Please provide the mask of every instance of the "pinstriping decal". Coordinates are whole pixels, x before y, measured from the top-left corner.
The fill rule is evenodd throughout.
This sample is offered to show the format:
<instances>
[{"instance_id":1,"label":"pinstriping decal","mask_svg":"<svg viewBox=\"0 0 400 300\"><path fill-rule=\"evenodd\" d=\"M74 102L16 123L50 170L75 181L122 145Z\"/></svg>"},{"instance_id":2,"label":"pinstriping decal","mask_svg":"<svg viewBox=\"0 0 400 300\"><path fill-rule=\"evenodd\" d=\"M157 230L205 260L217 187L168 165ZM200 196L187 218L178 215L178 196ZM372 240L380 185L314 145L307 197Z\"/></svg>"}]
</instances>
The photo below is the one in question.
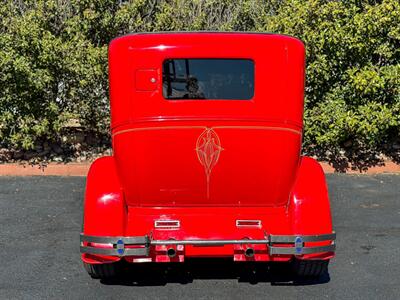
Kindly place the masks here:
<instances>
[{"instance_id":1,"label":"pinstriping decal","mask_svg":"<svg viewBox=\"0 0 400 300\"><path fill-rule=\"evenodd\" d=\"M130 132L148 131L157 130L163 130L186 129L206 129L209 127L203 126L164 126L160 127L150 127L134 128L123 130L117 131L111 135L114 137L117 135ZM283 127L265 126L214 126L210 128L213 129L240 129L267 130L286 131L301 135L302 134L301 130L299 130L288 128Z\"/></svg>"}]
</instances>

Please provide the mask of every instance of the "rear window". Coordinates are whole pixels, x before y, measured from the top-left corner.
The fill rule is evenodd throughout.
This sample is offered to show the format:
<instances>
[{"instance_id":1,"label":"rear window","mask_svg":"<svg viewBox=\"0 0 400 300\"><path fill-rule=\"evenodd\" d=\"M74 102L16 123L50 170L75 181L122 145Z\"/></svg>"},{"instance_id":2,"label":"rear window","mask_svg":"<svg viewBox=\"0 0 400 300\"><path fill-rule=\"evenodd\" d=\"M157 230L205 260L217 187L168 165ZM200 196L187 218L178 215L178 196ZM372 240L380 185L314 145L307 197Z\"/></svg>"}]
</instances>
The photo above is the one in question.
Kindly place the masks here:
<instances>
[{"instance_id":1,"label":"rear window","mask_svg":"<svg viewBox=\"0 0 400 300\"><path fill-rule=\"evenodd\" d=\"M249 59L166 59L163 64L163 97L169 100L198 99L231 100L249 100L253 98L254 92L254 62Z\"/></svg>"}]
</instances>

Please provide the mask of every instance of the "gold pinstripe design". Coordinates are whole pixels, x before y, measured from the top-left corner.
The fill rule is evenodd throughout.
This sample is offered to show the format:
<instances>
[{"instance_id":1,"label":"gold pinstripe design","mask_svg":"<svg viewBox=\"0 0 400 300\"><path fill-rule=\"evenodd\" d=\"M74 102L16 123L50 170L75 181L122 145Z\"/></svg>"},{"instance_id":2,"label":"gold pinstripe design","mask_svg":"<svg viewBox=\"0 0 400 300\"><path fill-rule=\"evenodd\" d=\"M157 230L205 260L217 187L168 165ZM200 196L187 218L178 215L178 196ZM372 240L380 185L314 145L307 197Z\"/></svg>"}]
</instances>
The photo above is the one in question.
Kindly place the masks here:
<instances>
[{"instance_id":1,"label":"gold pinstripe design","mask_svg":"<svg viewBox=\"0 0 400 300\"><path fill-rule=\"evenodd\" d=\"M203 129L203 130L208 128L210 127L204 126L164 126L162 127L150 127L134 128L123 130L118 131L113 134L112 137L114 137L117 135L130 132L146 131L157 130L162 130L185 129ZM209 128L213 129L244 129L263 130L267 130L286 131L301 135L302 134L301 130L299 130L288 128L283 127L265 126L213 126Z\"/></svg>"}]
</instances>

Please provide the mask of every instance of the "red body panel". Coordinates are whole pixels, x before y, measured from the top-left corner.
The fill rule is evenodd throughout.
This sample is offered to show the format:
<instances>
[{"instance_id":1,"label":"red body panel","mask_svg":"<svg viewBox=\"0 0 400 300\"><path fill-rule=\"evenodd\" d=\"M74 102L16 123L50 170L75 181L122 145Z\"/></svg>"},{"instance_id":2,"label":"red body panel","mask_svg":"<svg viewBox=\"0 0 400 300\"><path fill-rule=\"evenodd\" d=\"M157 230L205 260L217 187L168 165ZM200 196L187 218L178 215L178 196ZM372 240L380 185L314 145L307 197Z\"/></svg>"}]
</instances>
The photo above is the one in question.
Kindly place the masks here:
<instances>
[{"instance_id":1,"label":"red body panel","mask_svg":"<svg viewBox=\"0 0 400 300\"><path fill-rule=\"evenodd\" d=\"M213 206L268 206L285 205L288 197L298 163L301 143L304 73L304 45L296 39L284 36L260 34L204 34L154 34L126 36L112 41L110 48L110 85L113 143L118 170L129 205L186 206L198 205ZM252 101L230 100L213 100L209 101L189 100L164 100L162 93L162 62L167 59L184 57L197 58L241 58L252 59L255 64L255 92ZM195 149L199 136L210 127L219 138L221 150L218 162L208 176L198 159ZM151 75L156 83L150 83Z\"/></svg>"},{"instance_id":2,"label":"red body panel","mask_svg":"<svg viewBox=\"0 0 400 300\"><path fill-rule=\"evenodd\" d=\"M302 157L295 184L290 198L290 202L288 206L288 214L291 220L290 221L293 234L313 235L324 234L332 232L332 222L330 204L324 172L318 162L309 157ZM332 252L321 255L304 255L302 259L317 258L331 258L335 254ZM326 245L330 242L314 242L309 245Z\"/></svg>"},{"instance_id":3,"label":"red body panel","mask_svg":"<svg viewBox=\"0 0 400 300\"><path fill-rule=\"evenodd\" d=\"M218 122L203 121L195 123L191 122L177 125L169 122L161 127L138 127L114 136L114 154L127 201L128 205L151 206L281 206L286 204L298 164L301 136L299 132L282 127L271 127L241 122L225 122L223 126ZM219 137L222 148L217 162L208 175L196 152L196 141L207 128L211 128Z\"/></svg>"},{"instance_id":4,"label":"red body panel","mask_svg":"<svg viewBox=\"0 0 400 300\"><path fill-rule=\"evenodd\" d=\"M84 219L83 221L85 234L99 236L119 236L124 234L125 229L127 222L127 207L124 198L123 191L117 176L115 164L113 157L102 157L94 162L91 166L87 177L84 210ZM93 263L105 261L116 261L120 258L108 257L100 257L95 258L89 254L83 254L82 257L85 262L89 263Z\"/></svg>"},{"instance_id":5,"label":"red body panel","mask_svg":"<svg viewBox=\"0 0 400 300\"><path fill-rule=\"evenodd\" d=\"M192 119L197 120L211 119L216 120L235 120L266 121L270 123L286 124L302 129L304 78L304 46L301 41L291 37L271 34L207 33L182 33L180 34L141 34L125 36L112 41L109 50L110 91L111 109L111 119L113 132L118 131L118 126L146 121L178 120L182 122ZM253 60L255 64L255 94L252 101L165 101L161 93L162 63L166 58L248 58ZM140 70L153 70L156 81L153 85L149 80L150 87L136 89L138 76L136 76Z\"/></svg>"},{"instance_id":6,"label":"red body panel","mask_svg":"<svg viewBox=\"0 0 400 300\"><path fill-rule=\"evenodd\" d=\"M173 33L169 34L141 34L122 37L111 42L109 51L112 140L115 155L95 161L89 172L85 200L84 234L95 236L150 236L156 240L237 239L262 239L269 235L307 235L332 233L329 203L324 174L316 161L301 156L304 77L304 46L299 40L286 36L262 34L207 33ZM173 58L229 58L253 60L255 68L254 97L250 100L165 100L162 91L162 67L164 60ZM197 246L177 246L178 255L173 259L165 255L166 246L158 245L151 248L150 257L152 261L180 261L189 256L233 256L235 260L290 260L292 255L268 255L267 245L252 245L257 251L252 259L243 255L245 245ZM118 257L83 254L83 260L89 263L116 261ZM176 228L155 228L155 222L162 220L179 222ZM326 252L317 254L303 255L303 259L330 259L334 253ZM260 226L237 226L237 220L256 220ZM135 262L136 258L127 256L125 260ZM328 242L312 242L316 245L324 245Z\"/></svg>"}]
</instances>

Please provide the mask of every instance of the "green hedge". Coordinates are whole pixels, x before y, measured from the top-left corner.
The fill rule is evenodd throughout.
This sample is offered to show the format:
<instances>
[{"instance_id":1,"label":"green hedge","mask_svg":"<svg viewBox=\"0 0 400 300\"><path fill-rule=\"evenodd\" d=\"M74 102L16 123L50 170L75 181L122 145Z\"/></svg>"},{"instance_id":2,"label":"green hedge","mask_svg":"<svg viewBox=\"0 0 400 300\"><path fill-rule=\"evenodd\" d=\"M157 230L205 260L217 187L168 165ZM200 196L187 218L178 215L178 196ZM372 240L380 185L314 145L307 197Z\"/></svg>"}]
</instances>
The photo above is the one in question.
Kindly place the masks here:
<instances>
[{"instance_id":1,"label":"green hedge","mask_svg":"<svg viewBox=\"0 0 400 300\"><path fill-rule=\"evenodd\" d=\"M5 1L0 10L0 147L19 149L33 148L38 141L61 141L62 131L69 119L77 119L84 129L99 136L108 134L109 119L107 69L107 45L113 37L131 32L184 30L259 31L293 35L303 40L307 48L307 66L305 132L304 142L305 152L324 155L346 149L379 150L390 141L400 139L400 5L398 0L373 1L359 0L338 1L318 0L269 1L255 0L171 0L167 1L155 0L120 1L109 0L31 1L15 1Z\"/></svg>"}]
</instances>

